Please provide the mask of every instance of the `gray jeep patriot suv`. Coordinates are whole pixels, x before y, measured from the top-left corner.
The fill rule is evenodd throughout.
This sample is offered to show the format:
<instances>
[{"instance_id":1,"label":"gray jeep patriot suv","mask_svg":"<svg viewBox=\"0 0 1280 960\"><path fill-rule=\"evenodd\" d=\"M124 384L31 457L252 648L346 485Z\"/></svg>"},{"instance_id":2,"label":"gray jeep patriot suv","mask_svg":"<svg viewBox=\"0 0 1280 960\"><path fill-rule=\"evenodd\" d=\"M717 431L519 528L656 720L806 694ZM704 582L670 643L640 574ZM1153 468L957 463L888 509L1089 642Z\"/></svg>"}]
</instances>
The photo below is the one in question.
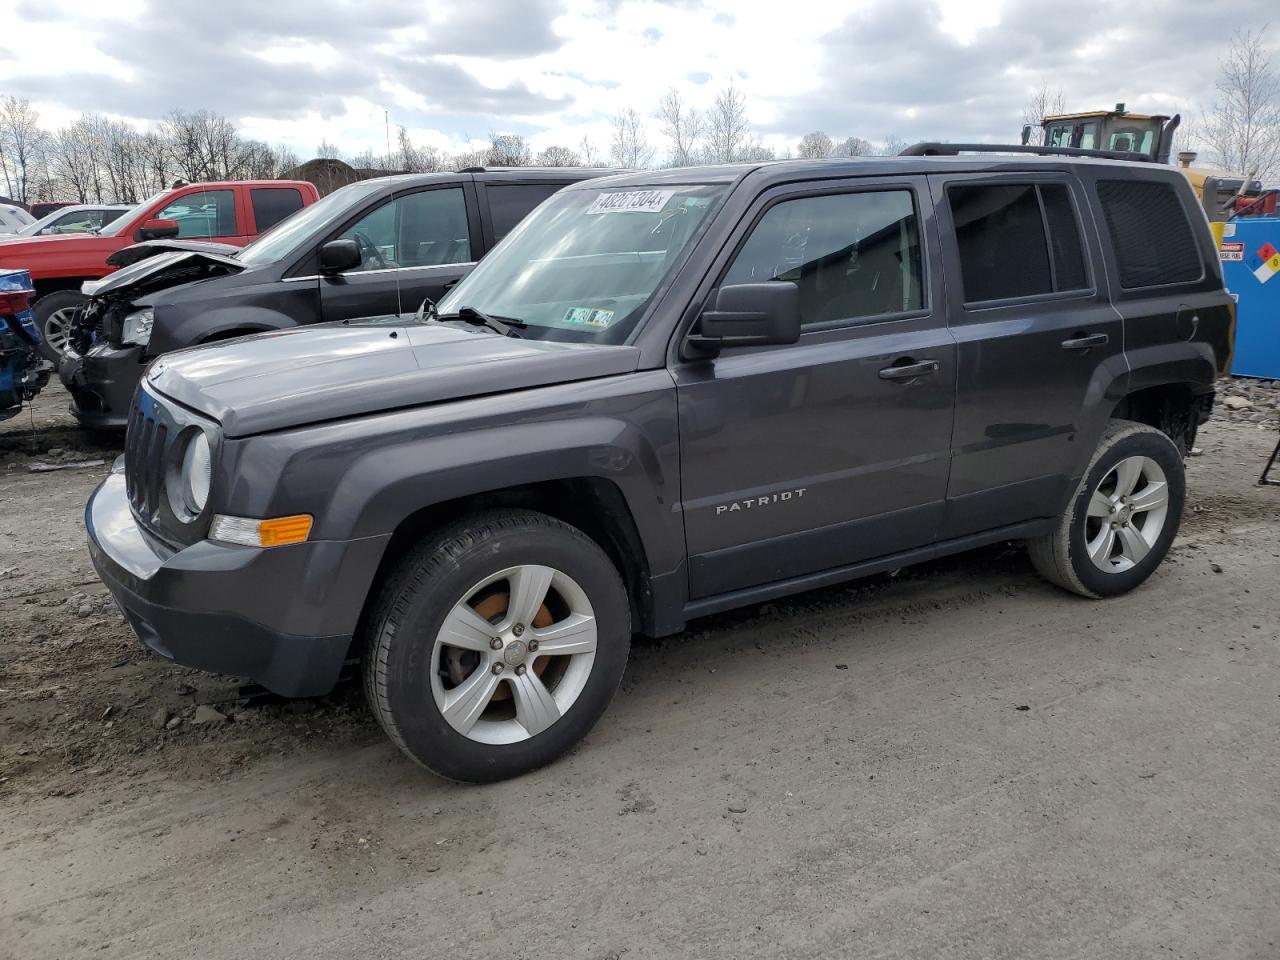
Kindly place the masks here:
<instances>
[{"instance_id":1,"label":"gray jeep patriot suv","mask_svg":"<svg viewBox=\"0 0 1280 960\"><path fill-rule=\"evenodd\" d=\"M1211 406L1214 377L1228 369L1234 315L1209 229L1187 180L1168 166L1044 154L805 161L646 172L574 184L546 200L436 306L415 316L315 325L172 353L153 362L133 402L124 456L87 505L87 529L95 565L144 644L179 663L250 677L286 696L325 693L350 657L361 661L370 706L391 739L413 759L443 776L475 782L509 777L553 760L589 732L620 683L632 634L671 635L692 618L989 543L1025 539L1034 565L1051 581L1084 597L1106 598L1138 587L1162 560L1177 530L1185 496L1183 457Z\"/></svg>"}]
</instances>

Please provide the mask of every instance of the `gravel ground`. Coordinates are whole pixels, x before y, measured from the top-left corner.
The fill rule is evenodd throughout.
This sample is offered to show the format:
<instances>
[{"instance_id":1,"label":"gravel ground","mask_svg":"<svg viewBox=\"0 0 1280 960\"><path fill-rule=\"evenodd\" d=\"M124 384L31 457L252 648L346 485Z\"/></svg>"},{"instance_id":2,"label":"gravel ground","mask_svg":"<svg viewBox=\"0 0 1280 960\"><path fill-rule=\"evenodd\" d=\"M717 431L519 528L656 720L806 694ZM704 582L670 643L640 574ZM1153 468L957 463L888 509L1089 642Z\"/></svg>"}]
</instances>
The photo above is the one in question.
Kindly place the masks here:
<instances>
[{"instance_id":1,"label":"gravel ground","mask_svg":"<svg viewBox=\"0 0 1280 960\"><path fill-rule=\"evenodd\" d=\"M83 545L82 505L105 465L34 474L29 466L113 458L113 439L81 437L67 424L61 390L43 393L33 415L0 425L0 870L0 955L26 958L499 956L580 958L695 957L1272 958L1280 955L1280 741L1280 490L1254 483L1276 438L1280 393L1274 385L1232 381L1220 395L1241 399L1205 427L1189 465L1189 508L1170 559L1142 590L1105 604L1075 599L1040 582L1017 546L999 547L698 622L681 637L637 644L623 689L597 730L570 757L529 777L480 789L443 784L409 764L377 732L350 682L323 699L286 703L246 694L237 680L177 668L141 651L95 579Z\"/></svg>"}]
</instances>

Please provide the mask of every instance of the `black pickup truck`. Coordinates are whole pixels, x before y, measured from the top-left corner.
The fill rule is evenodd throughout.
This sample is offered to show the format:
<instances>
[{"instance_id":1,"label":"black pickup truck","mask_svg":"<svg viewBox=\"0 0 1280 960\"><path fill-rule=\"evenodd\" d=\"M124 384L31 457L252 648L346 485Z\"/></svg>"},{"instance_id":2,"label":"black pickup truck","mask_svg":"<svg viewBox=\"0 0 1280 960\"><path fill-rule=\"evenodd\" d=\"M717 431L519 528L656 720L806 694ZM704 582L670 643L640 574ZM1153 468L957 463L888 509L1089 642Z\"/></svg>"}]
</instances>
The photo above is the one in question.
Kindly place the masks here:
<instances>
[{"instance_id":1,"label":"black pickup truck","mask_svg":"<svg viewBox=\"0 0 1280 960\"><path fill-rule=\"evenodd\" d=\"M539 203L568 184L612 172L593 168L471 168L463 172L382 177L351 184L296 212L243 249L211 242L153 241L128 247L107 258L118 271L84 286L91 299L77 315L58 373L72 398L71 412L85 427L114 430L126 426L130 401L147 362L160 354L198 344L306 324L413 311L426 299L436 300Z\"/></svg>"},{"instance_id":2,"label":"black pickup truck","mask_svg":"<svg viewBox=\"0 0 1280 960\"><path fill-rule=\"evenodd\" d=\"M646 172L572 185L544 203L436 306L418 316L310 326L164 356L153 364L131 410L125 456L87 504L87 528L94 564L145 644L180 663L251 677L287 696L325 693L349 657L361 659L370 705L391 739L415 760L446 777L478 781L513 776L556 758L592 729L620 682L632 634L672 635L693 618L1002 540L1026 540L1033 563L1050 581L1089 599L1131 591L1156 570L1177 531L1185 497L1183 457L1211 406L1214 378L1229 368L1234 317L1211 234L1187 180L1168 166L1049 154L772 163Z\"/></svg>"}]
</instances>

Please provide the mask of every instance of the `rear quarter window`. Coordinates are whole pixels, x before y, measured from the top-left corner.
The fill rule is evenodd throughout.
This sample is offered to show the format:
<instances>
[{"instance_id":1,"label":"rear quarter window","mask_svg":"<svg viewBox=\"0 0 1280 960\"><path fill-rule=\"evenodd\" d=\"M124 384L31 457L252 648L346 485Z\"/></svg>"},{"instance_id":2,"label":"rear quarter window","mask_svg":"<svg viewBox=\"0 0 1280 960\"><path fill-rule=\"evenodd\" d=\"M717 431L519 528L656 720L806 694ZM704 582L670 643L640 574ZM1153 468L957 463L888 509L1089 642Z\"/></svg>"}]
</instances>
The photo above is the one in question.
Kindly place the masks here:
<instances>
[{"instance_id":1,"label":"rear quarter window","mask_svg":"<svg viewBox=\"0 0 1280 960\"><path fill-rule=\"evenodd\" d=\"M1203 276L1203 266L1200 251L1183 206L1174 187L1163 182L1132 180L1100 180L1097 185L1099 201L1115 255L1121 288L1132 289L1195 281Z\"/></svg>"}]
</instances>

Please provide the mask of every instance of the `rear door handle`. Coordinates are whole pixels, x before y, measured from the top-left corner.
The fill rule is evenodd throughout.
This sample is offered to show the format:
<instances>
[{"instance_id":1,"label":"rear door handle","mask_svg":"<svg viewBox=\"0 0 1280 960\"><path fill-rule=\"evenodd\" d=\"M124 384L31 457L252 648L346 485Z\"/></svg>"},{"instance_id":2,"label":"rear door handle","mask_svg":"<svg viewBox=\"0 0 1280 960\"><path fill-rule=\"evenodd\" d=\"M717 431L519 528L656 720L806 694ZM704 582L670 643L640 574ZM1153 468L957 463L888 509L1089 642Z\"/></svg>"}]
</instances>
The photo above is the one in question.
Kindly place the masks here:
<instances>
[{"instance_id":1,"label":"rear door handle","mask_svg":"<svg viewBox=\"0 0 1280 960\"><path fill-rule=\"evenodd\" d=\"M925 375L937 373L940 368L937 360L922 360L922 361L892 366L879 370L879 379L890 380L902 380L913 379Z\"/></svg>"},{"instance_id":2,"label":"rear door handle","mask_svg":"<svg viewBox=\"0 0 1280 960\"><path fill-rule=\"evenodd\" d=\"M1065 350L1087 350L1094 347L1107 345L1110 337L1104 333L1095 333L1064 340L1060 346Z\"/></svg>"}]
</instances>

